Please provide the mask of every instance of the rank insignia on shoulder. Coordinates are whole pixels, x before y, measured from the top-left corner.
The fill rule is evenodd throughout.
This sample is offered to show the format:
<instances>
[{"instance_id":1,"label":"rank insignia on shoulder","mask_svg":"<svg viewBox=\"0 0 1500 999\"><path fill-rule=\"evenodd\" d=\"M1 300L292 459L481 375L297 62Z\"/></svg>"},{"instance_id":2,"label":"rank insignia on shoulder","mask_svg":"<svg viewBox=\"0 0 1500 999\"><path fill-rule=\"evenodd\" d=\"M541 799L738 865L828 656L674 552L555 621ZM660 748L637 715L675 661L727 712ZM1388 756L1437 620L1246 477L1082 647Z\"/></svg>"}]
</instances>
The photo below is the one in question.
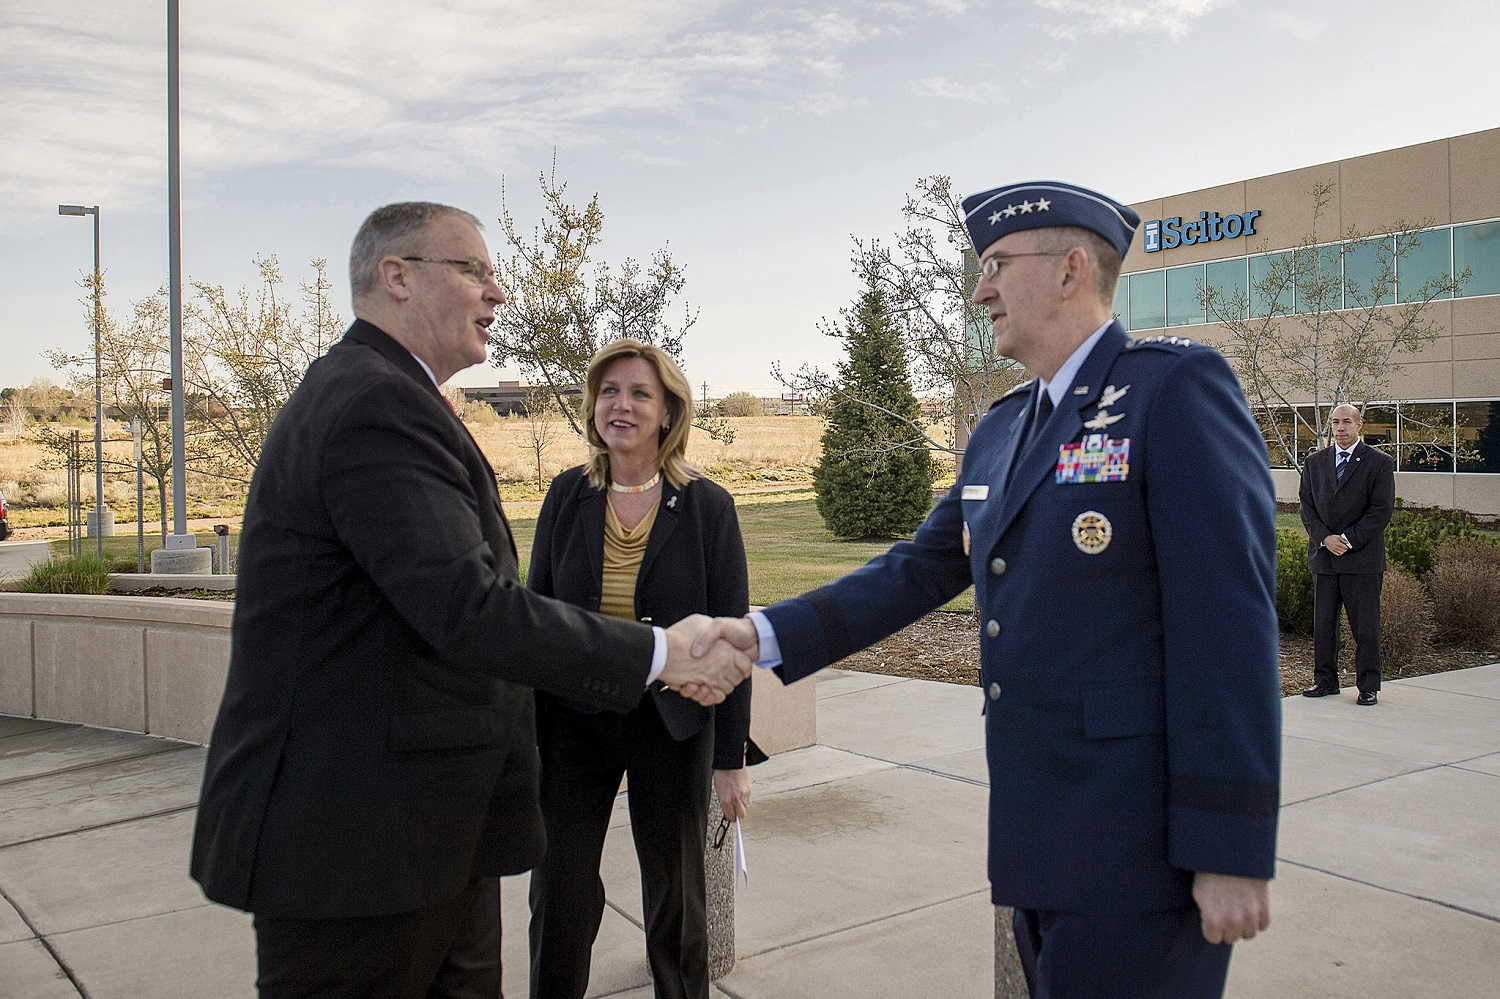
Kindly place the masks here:
<instances>
[{"instance_id":1,"label":"rank insignia on shoulder","mask_svg":"<svg viewBox=\"0 0 1500 999\"><path fill-rule=\"evenodd\" d=\"M1110 439L1104 434L1090 434L1081 441L1060 446L1054 481L1059 485L1104 482L1122 482L1128 479L1130 438Z\"/></svg>"},{"instance_id":2,"label":"rank insignia on shoulder","mask_svg":"<svg viewBox=\"0 0 1500 999\"><path fill-rule=\"evenodd\" d=\"M1096 511L1087 511L1075 517L1071 529L1072 537L1076 547L1086 555L1095 555L1102 553L1108 546L1112 538L1112 526L1107 517Z\"/></svg>"}]
</instances>

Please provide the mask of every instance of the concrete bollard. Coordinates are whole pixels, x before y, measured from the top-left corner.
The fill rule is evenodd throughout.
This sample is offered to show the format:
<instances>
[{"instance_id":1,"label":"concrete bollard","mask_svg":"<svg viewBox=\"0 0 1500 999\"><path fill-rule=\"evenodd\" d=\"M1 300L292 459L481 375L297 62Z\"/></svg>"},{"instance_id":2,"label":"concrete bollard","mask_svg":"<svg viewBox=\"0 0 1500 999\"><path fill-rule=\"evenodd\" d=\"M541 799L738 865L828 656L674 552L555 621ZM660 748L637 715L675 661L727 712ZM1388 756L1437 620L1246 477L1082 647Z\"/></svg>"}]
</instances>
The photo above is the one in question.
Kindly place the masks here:
<instances>
[{"instance_id":1,"label":"concrete bollard","mask_svg":"<svg viewBox=\"0 0 1500 999\"><path fill-rule=\"evenodd\" d=\"M723 814L716 794L711 785L705 852L706 902L708 938L708 964L710 980L717 981L732 972L735 965L734 889L735 885L735 846L733 828L728 834L722 847L715 849L713 842Z\"/></svg>"},{"instance_id":2,"label":"concrete bollard","mask_svg":"<svg viewBox=\"0 0 1500 999\"><path fill-rule=\"evenodd\" d=\"M212 560L212 549L207 547L171 550L165 549L156 549L151 552L151 573L156 574L211 574Z\"/></svg>"},{"instance_id":3,"label":"concrete bollard","mask_svg":"<svg viewBox=\"0 0 1500 999\"><path fill-rule=\"evenodd\" d=\"M102 507L86 511L86 537L112 537L116 534L114 514L109 507Z\"/></svg>"},{"instance_id":4,"label":"concrete bollard","mask_svg":"<svg viewBox=\"0 0 1500 999\"><path fill-rule=\"evenodd\" d=\"M1012 927L1013 911L1010 907L995 906L995 999L1028 999L1029 993L1024 973L1016 946Z\"/></svg>"}]
</instances>

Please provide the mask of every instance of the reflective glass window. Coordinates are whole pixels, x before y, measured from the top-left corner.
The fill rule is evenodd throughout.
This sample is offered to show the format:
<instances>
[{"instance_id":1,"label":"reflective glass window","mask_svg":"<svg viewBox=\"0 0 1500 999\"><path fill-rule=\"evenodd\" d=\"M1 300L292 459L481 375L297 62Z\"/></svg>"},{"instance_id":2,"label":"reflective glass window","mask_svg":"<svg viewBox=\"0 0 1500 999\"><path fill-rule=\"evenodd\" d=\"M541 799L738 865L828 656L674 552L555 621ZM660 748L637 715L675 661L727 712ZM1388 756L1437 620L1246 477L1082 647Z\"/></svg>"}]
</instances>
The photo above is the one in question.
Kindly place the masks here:
<instances>
[{"instance_id":1,"label":"reflective glass window","mask_svg":"<svg viewBox=\"0 0 1500 999\"><path fill-rule=\"evenodd\" d=\"M1500 221L1453 227L1454 267L1459 274L1467 268L1472 271L1469 279L1458 292L1460 297L1500 294Z\"/></svg>"},{"instance_id":2,"label":"reflective glass window","mask_svg":"<svg viewBox=\"0 0 1500 999\"><path fill-rule=\"evenodd\" d=\"M1248 303L1248 261L1245 257L1231 260L1215 262L1204 265L1204 278L1206 287L1214 293L1214 305L1218 312L1216 319L1246 319Z\"/></svg>"},{"instance_id":3,"label":"reflective glass window","mask_svg":"<svg viewBox=\"0 0 1500 999\"><path fill-rule=\"evenodd\" d=\"M1295 310L1299 313L1335 311L1343 308L1342 290L1343 286L1341 252L1338 246L1308 247L1291 253L1297 272L1295 287Z\"/></svg>"},{"instance_id":4,"label":"reflective glass window","mask_svg":"<svg viewBox=\"0 0 1500 999\"><path fill-rule=\"evenodd\" d=\"M1451 247L1451 229L1444 228L1411 234L1397 239L1397 293L1400 302L1421 301L1427 296L1423 289L1430 282L1447 281L1452 272ZM1450 298L1452 294L1440 294L1438 298Z\"/></svg>"},{"instance_id":5,"label":"reflective glass window","mask_svg":"<svg viewBox=\"0 0 1500 999\"><path fill-rule=\"evenodd\" d=\"M1167 326L1179 326L1205 323L1204 311L1199 297L1202 289L1204 269L1200 263L1171 269L1166 272L1167 304Z\"/></svg>"},{"instance_id":6,"label":"reflective glass window","mask_svg":"<svg viewBox=\"0 0 1500 999\"><path fill-rule=\"evenodd\" d=\"M1117 289L1112 310L1115 318L1129 329L1129 277L1121 275L1117 283Z\"/></svg>"},{"instance_id":7,"label":"reflective glass window","mask_svg":"<svg viewBox=\"0 0 1500 999\"><path fill-rule=\"evenodd\" d=\"M1493 473L1500 474L1500 400L1461 402L1456 405L1459 455L1458 467L1460 472Z\"/></svg>"},{"instance_id":8,"label":"reflective glass window","mask_svg":"<svg viewBox=\"0 0 1500 999\"><path fill-rule=\"evenodd\" d=\"M1344 254L1344 287L1345 307L1350 308L1395 304L1394 244L1390 236L1362 241L1348 246Z\"/></svg>"},{"instance_id":9,"label":"reflective glass window","mask_svg":"<svg viewBox=\"0 0 1500 999\"><path fill-rule=\"evenodd\" d=\"M1452 459L1454 446L1453 403L1414 403L1400 405L1398 460L1397 470L1419 472L1450 472L1454 469Z\"/></svg>"},{"instance_id":10,"label":"reflective glass window","mask_svg":"<svg viewBox=\"0 0 1500 999\"><path fill-rule=\"evenodd\" d=\"M1165 328L1166 323L1166 307L1165 274L1161 271L1130 275L1130 330L1144 330Z\"/></svg>"},{"instance_id":11,"label":"reflective glass window","mask_svg":"<svg viewBox=\"0 0 1500 999\"><path fill-rule=\"evenodd\" d=\"M1269 463L1271 468L1291 468L1295 466L1286 446L1295 440L1292 411L1284 407L1276 407L1268 412L1264 409L1255 409L1254 415L1266 441Z\"/></svg>"},{"instance_id":12,"label":"reflective glass window","mask_svg":"<svg viewBox=\"0 0 1500 999\"><path fill-rule=\"evenodd\" d=\"M1307 456L1326 444L1326 412L1324 425L1318 422L1319 414L1314 406L1296 406L1295 411L1296 416L1295 439L1297 452L1300 458L1305 460ZM1317 432L1318 426L1325 426L1325 439L1319 439Z\"/></svg>"},{"instance_id":13,"label":"reflective glass window","mask_svg":"<svg viewBox=\"0 0 1500 999\"><path fill-rule=\"evenodd\" d=\"M1395 406L1372 406L1368 406L1364 414L1361 432L1365 442L1373 447L1381 447L1394 457L1397 434L1397 420Z\"/></svg>"},{"instance_id":14,"label":"reflective glass window","mask_svg":"<svg viewBox=\"0 0 1500 999\"><path fill-rule=\"evenodd\" d=\"M1250 312L1251 316L1283 315L1291 312L1294 300L1294 269L1292 255L1288 252L1256 255L1249 258Z\"/></svg>"}]
</instances>

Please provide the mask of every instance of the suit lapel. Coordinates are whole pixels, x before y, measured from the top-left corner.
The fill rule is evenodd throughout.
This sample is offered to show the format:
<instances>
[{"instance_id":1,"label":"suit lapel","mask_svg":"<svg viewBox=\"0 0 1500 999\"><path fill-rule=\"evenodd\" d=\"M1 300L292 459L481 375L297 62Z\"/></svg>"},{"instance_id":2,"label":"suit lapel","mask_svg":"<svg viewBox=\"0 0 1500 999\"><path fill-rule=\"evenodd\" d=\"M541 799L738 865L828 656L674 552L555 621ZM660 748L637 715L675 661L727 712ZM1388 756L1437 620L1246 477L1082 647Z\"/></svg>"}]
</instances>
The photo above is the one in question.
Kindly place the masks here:
<instances>
[{"instance_id":1,"label":"suit lapel","mask_svg":"<svg viewBox=\"0 0 1500 999\"><path fill-rule=\"evenodd\" d=\"M679 521L679 511L684 502L684 492L676 489L664 479L658 508L638 574L638 581L646 579L654 561L668 541Z\"/></svg>"},{"instance_id":2,"label":"suit lapel","mask_svg":"<svg viewBox=\"0 0 1500 999\"><path fill-rule=\"evenodd\" d=\"M513 558L519 563L518 551L498 494L494 472L484 453L432 379L407 349L379 328L357 318L346 333L346 339L371 347L417 383L445 413L446 418L459 432L460 445L472 470L476 497L486 497L502 527Z\"/></svg>"},{"instance_id":3,"label":"suit lapel","mask_svg":"<svg viewBox=\"0 0 1500 999\"><path fill-rule=\"evenodd\" d=\"M590 592L602 594L602 563L604 540L604 524L608 499L605 492L585 483L579 494L580 514L579 518L585 537L583 549L585 553L593 586ZM598 610L597 604L591 609Z\"/></svg>"},{"instance_id":4,"label":"suit lapel","mask_svg":"<svg viewBox=\"0 0 1500 999\"><path fill-rule=\"evenodd\" d=\"M1015 456L1018 463L991 525L982 513L974 534L998 539L1009 527L1032 494L1040 487L1048 474L1055 472L1060 448L1078 437L1084 422L1082 411L1092 405L1101 393L1110 370L1130 338L1115 322L1104 334L1081 366L1066 394L1029 449ZM1016 440L1009 445L1015 449L1020 443Z\"/></svg>"}]
</instances>

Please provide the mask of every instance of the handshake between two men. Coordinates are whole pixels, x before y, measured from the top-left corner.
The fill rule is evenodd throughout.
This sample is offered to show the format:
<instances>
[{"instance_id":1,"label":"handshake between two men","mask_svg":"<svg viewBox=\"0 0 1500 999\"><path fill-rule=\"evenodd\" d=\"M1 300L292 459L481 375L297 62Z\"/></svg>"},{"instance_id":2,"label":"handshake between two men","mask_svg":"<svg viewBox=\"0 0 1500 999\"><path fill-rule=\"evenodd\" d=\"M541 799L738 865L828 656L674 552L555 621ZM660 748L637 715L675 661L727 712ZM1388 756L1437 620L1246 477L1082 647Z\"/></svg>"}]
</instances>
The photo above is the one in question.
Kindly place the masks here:
<instances>
[{"instance_id":1,"label":"handshake between two men","mask_svg":"<svg viewBox=\"0 0 1500 999\"><path fill-rule=\"evenodd\" d=\"M706 706L719 703L744 679L749 676L759 655L758 632L749 618L713 618L696 613L665 629L668 647L666 664L658 679L682 695Z\"/></svg>"}]
</instances>

